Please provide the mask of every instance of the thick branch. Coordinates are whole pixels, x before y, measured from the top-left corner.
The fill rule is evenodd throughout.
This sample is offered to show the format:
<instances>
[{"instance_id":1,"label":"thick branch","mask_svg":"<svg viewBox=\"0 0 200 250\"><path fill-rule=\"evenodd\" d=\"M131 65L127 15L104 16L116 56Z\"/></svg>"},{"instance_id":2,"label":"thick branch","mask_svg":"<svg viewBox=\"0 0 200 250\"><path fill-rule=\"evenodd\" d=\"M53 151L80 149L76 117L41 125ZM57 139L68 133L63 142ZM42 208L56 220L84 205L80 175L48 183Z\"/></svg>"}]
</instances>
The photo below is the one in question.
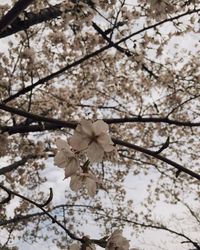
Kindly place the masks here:
<instances>
[{"instance_id":1,"label":"thick branch","mask_svg":"<svg viewBox=\"0 0 200 250\"><path fill-rule=\"evenodd\" d=\"M0 21L0 33L4 31L9 25L13 23L13 22L23 10L24 10L35 0L19 0L7 13L7 14L2 17Z\"/></svg>"},{"instance_id":2,"label":"thick branch","mask_svg":"<svg viewBox=\"0 0 200 250\"><path fill-rule=\"evenodd\" d=\"M189 175L199 180L200 180L200 175L196 173L169 159L155 152L144 148L121 140L113 138L114 139L112 139L114 143L125 147L130 148L143 153L147 155L149 155L166 163L174 167L181 172L187 173ZM57 126L62 126L68 128L75 129L77 123L73 122L68 122L51 118L48 118L36 115L11 107L8 106L2 103L0 105L0 109L28 118L29 118L35 121L51 123L51 124L55 124ZM42 125L42 128L43 126L45 131L45 125Z\"/></svg>"},{"instance_id":3,"label":"thick branch","mask_svg":"<svg viewBox=\"0 0 200 250\"><path fill-rule=\"evenodd\" d=\"M169 119L168 117L144 117L138 116L140 117L129 117L121 118L103 119L106 123L111 124L135 123L165 123L171 125L181 126L190 127L198 127L200 126L200 122L181 121ZM36 122L43 122L52 124L56 125L52 127L52 129L54 129L64 127L70 128L74 129L78 123L74 122L65 121L57 119L49 118L30 113L7 105L3 103L0 103L0 109L20 116L28 118ZM0 129L4 132L8 132L10 131L6 131L6 127ZM29 128L27 127L29 126L24 126L25 132L29 132L30 131L26 131L26 127ZM11 127L7 127L8 130L13 128ZM50 125L46 127L50 129L51 129ZM41 131L43 130L39 130L37 131ZM46 124L43 125L46 126ZM19 128L20 130L20 125Z\"/></svg>"},{"instance_id":4,"label":"thick branch","mask_svg":"<svg viewBox=\"0 0 200 250\"><path fill-rule=\"evenodd\" d=\"M34 155L30 155L28 156L27 156L20 160L15 162L14 163L0 169L0 175L5 174L12 171L17 169L19 166L23 166L28 160L32 158L36 158L36 156Z\"/></svg>"},{"instance_id":5,"label":"thick branch","mask_svg":"<svg viewBox=\"0 0 200 250\"><path fill-rule=\"evenodd\" d=\"M118 118L108 119L104 119L105 122L109 124L127 123L139 123L137 122L146 123L165 123L171 125L181 126L192 127L198 127L200 126L200 122L181 121L177 120L170 119L167 117L133 117L127 117L123 118Z\"/></svg>"},{"instance_id":6,"label":"thick branch","mask_svg":"<svg viewBox=\"0 0 200 250\"><path fill-rule=\"evenodd\" d=\"M60 5L61 4L53 6L43 9L40 10L39 13L27 12L25 14L26 17L25 20L21 20L20 18L16 18L14 22L12 22L11 27L7 27L4 31L0 33L0 38L2 38L16 33L20 31L25 30L34 25L51 20L55 18L58 18L62 13L60 9ZM65 10L65 14L66 13L71 10Z\"/></svg>"},{"instance_id":7,"label":"thick branch","mask_svg":"<svg viewBox=\"0 0 200 250\"><path fill-rule=\"evenodd\" d=\"M115 144L123 146L143 153L147 155L151 156L164 162L172 166L178 170L182 172L186 173L191 176L197 179L198 180L200 180L200 175L187 168L186 168L179 164L159 154L156 154L158 153L144 148L127 142L114 138L112 138L112 139Z\"/></svg>"},{"instance_id":8,"label":"thick branch","mask_svg":"<svg viewBox=\"0 0 200 250\"><path fill-rule=\"evenodd\" d=\"M77 124L78 123L68 122L56 119L46 117L33 114L16 108L8 106L3 103L0 103L0 109L20 116L25 117L37 122L45 122L57 125L74 129Z\"/></svg>"}]
</instances>

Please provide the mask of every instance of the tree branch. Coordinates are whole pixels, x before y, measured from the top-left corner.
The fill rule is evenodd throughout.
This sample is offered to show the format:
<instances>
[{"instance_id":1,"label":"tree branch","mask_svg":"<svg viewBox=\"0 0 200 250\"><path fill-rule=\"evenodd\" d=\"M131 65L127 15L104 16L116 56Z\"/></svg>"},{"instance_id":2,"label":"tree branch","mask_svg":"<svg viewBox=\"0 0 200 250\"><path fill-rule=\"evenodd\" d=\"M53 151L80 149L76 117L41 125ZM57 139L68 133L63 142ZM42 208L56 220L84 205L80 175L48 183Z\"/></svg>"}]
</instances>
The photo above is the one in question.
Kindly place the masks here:
<instances>
[{"instance_id":1,"label":"tree branch","mask_svg":"<svg viewBox=\"0 0 200 250\"><path fill-rule=\"evenodd\" d=\"M19 0L7 13L7 14L2 17L0 21L0 33L2 33L8 26L14 22L14 21L22 11L26 9L34 0Z\"/></svg>"},{"instance_id":2,"label":"tree branch","mask_svg":"<svg viewBox=\"0 0 200 250\"><path fill-rule=\"evenodd\" d=\"M200 180L200 175L196 173L169 159L161 155L157 154L157 152L152 151L136 145L114 138L112 138L113 142L116 144L127 147L151 156L164 162L174 167L179 171L186 173L191 176L199 180ZM0 109L28 118L29 118L35 121L44 122L50 123L57 126L61 126L72 129L76 129L77 123L73 122L68 122L51 118L47 118L42 116L35 115L12 107L10 107L2 103L0 105ZM41 125L43 126L45 131L45 125ZM109 120L105 120L106 122Z\"/></svg>"},{"instance_id":3,"label":"tree branch","mask_svg":"<svg viewBox=\"0 0 200 250\"><path fill-rule=\"evenodd\" d=\"M33 159L38 157L35 155L29 155L25 157L18 161L14 162L14 163L0 169L0 175L2 175L17 169L18 167L24 165L29 159Z\"/></svg>"},{"instance_id":4,"label":"tree branch","mask_svg":"<svg viewBox=\"0 0 200 250\"><path fill-rule=\"evenodd\" d=\"M39 217L45 215L47 215L43 212L36 212L38 213L34 213L25 215L16 215L14 218L6 220L1 220L0 222L0 226L4 226L15 223L18 223L25 220L28 220L35 217ZM87 208L93 210L103 210L98 206L96 207L88 205L76 204L61 204L56 206L51 209L51 212L57 209L64 208L78 207L79 208Z\"/></svg>"},{"instance_id":5,"label":"tree branch","mask_svg":"<svg viewBox=\"0 0 200 250\"><path fill-rule=\"evenodd\" d=\"M176 232L176 231L166 227L167 226L159 225L154 225L142 223L135 221L129 220L125 218L112 218L111 216L111 219L115 219L125 221L125 222L140 226L146 228L150 228L159 230L163 230L168 232L172 234L176 234L174 235L185 238L189 243L193 244L197 250L200 250L200 245L196 242L190 239L189 237L182 233Z\"/></svg>"},{"instance_id":6,"label":"tree branch","mask_svg":"<svg viewBox=\"0 0 200 250\"><path fill-rule=\"evenodd\" d=\"M81 242L84 243L84 241L80 238L71 233L68 229L57 220L56 220L54 216L53 216L40 205L39 204L24 196L20 194L9 189L1 184L0 183L0 188L2 189L6 192L11 195L16 196L32 204L41 210L42 210L43 213L48 217L55 223L63 229L69 237L73 239Z\"/></svg>"},{"instance_id":7,"label":"tree branch","mask_svg":"<svg viewBox=\"0 0 200 250\"><path fill-rule=\"evenodd\" d=\"M4 104L14 99L31 91L36 87L45 83L57 77L66 71L81 64L89 59L94 57L111 48L120 44L137 35L146 31L147 30L154 28L163 24L180 18L195 13L199 13L200 9L195 9L191 11L188 11L179 15L172 17L156 23L152 25L145 27L125 37L114 43L110 43L107 45L89 54L84 56L78 60L73 62L73 63L67 65L61 69L39 80L33 84L30 85L20 90L15 94L3 100Z\"/></svg>"},{"instance_id":8,"label":"tree branch","mask_svg":"<svg viewBox=\"0 0 200 250\"><path fill-rule=\"evenodd\" d=\"M93 26L96 31L111 45L117 50L122 53L123 53L128 57L134 56L133 55L133 53L132 53L128 50L124 48L119 45L114 43L108 36L107 38L106 32L101 29L95 22L93 22ZM140 64L142 65L142 69L149 73L151 77L152 75L156 80L158 77L158 76L154 74L154 72L147 67L144 63ZM134 59L137 63L142 63L140 62L139 62L135 59Z\"/></svg>"},{"instance_id":9,"label":"tree branch","mask_svg":"<svg viewBox=\"0 0 200 250\"><path fill-rule=\"evenodd\" d=\"M112 140L115 144L123 146L143 153L147 155L151 156L164 162L172 166L178 170L187 174L197 179L198 180L200 180L200 175L187 168L186 168L179 164L159 154L156 154L158 153L144 148L127 142L114 138L112 138Z\"/></svg>"},{"instance_id":10,"label":"tree branch","mask_svg":"<svg viewBox=\"0 0 200 250\"><path fill-rule=\"evenodd\" d=\"M108 118L102 119L108 124L113 124L134 123L165 123L171 125L181 126L192 127L198 127L200 126L200 122L181 121L169 119L168 117L145 117L137 116L139 117L134 117L116 118L106 119ZM0 109L20 116L28 118L36 122L44 122L52 124L55 124L55 128L53 125L52 129L57 128L65 127L74 129L76 127L77 123L76 122L72 122L51 118L49 118L42 116L30 113L7 105L3 103L0 103ZM2 127L3 126L0 127L3 132L9 132L5 130L13 127ZM26 126L28 125L24 126L26 132L26 127L29 128Z\"/></svg>"}]
</instances>

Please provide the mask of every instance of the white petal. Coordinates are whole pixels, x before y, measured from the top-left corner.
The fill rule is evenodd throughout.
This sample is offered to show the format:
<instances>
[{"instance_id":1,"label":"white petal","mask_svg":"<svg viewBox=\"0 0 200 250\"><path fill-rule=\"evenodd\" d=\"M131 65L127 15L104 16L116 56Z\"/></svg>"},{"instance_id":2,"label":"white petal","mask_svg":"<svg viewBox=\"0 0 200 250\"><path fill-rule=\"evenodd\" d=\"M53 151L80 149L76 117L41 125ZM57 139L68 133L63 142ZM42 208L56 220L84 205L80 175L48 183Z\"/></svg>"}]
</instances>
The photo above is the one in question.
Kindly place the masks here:
<instances>
[{"instance_id":1,"label":"white petal","mask_svg":"<svg viewBox=\"0 0 200 250\"><path fill-rule=\"evenodd\" d=\"M100 135L101 133L105 133L109 131L109 127L108 124L101 120L99 120L97 121L92 124L93 130L95 135Z\"/></svg>"},{"instance_id":2,"label":"white petal","mask_svg":"<svg viewBox=\"0 0 200 250\"><path fill-rule=\"evenodd\" d=\"M112 233L110 238L112 238L112 239L116 237L116 238L121 237L122 237L122 231L123 230L117 229Z\"/></svg>"},{"instance_id":3,"label":"white petal","mask_svg":"<svg viewBox=\"0 0 200 250\"><path fill-rule=\"evenodd\" d=\"M89 138L85 138L80 135L82 134L80 134L75 131L74 135L70 138L69 139L69 143L72 147L74 150L79 151L85 150L88 146L89 140Z\"/></svg>"},{"instance_id":4,"label":"white petal","mask_svg":"<svg viewBox=\"0 0 200 250\"><path fill-rule=\"evenodd\" d=\"M105 133L102 133L102 134L98 136L97 141L103 148L105 152L111 152L113 149L114 151L114 148L113 143L109 135Z\"/></svg>"},{"instance_id":5,"label":"white petal","mask_svg":"<svg viewBox=\"0 0 200 250\"><path fill-rule=\"evenodd\" d=\"M96 248L94 244L90 244L87 248L86 246L86 250L96 250Z\"/></svg>"},{"instance_id":6,"label":"white petal","mask_svg":"<svg viewBox=\"0 0 200 250\"><path fill-rule=\"evenodd\" d=\"M101 162L103 158L104 152L103 148L97 143L96 142L92 142L89 146L87 150L87 155L90 161L93 162Z\"/></svg>"},{"instance_id":7,"label":"white petal","mask_svg":"<svg viewBox=\"0 0 200 250\"><path fill-rule=\"evenodd\" d=\"M74 176L71 176L70 186L71 190L76 192L82 187L83 183L83 179L82 177L77 175L72 175Z\"/></svg>"},{"instance_id":8,"label":"white petal","mask_svg":"<svg viewBox=\"0 0 200 250\"><path fill-rule=\"evenodd\" d=\"M111 139L109 134L105 133L101 133L97 138L97 139L100 144L113 144L112 140Z\"/></svg>"},{"instance_id":9,"label":"white petal","mask_svg":"<svg viewBox=\"0 0 200 250\"><path fill-rule=\"evenodd\" d=\"M82 119L80 123L82 131L84 134L90 137L93 135L92 124L93 123L89 120Z\"/></svg>"},{"instance_id":10,"label":"white petal","mask_svg":"<svg viewBox=\"0 0 200 250\"><path fill-rule=\"evenodd\" d=\"M73 243L70 247L69 250L80 250L81 248L77 243Z\"/></svg>"},{"instance_id":11,"label":"white petal","mask_svg":"<svg viewBox=\"0 0 200 250\"><path fill-rule=\"evenodd\" d=\"M79 165L79 160L77 158L73 157L69 158L69 159L67 163L67 166L65 168L65 178L67 178L71 176L76 173L79 168L80 164Z\"/></svg>"},{"instance_id":12,"label":"white petal","mask_svg":"<svg viewBox=\"0 0 200 250\"><path fill-rule=\"evenodd\" d=\"M71 151L68 143L66 142L68 141L63 140L59 138L58 138L55 143L59 151L63 149L67 151Z\"/></svg>"},{"instance_id":13,"label":"white petal","mask_svg":"<svg viewBox=\"0 0 200 250\"><path fill-rule=\"evenodd\" d=\"M129 242L126 238L122 236L122 230L117 229L117 230L114 231L109 239L107 243L107 248L105 249L110 249L110 246L114 246L118 248L118 249L125 250L129 250Z\"/></svg>"},{"instance_id":14,"label":"white petal","mask_svg":"<svg viewBox=\"0 0 200 250\"><path fill-rule=\"evenodd\" d=\"M54 164L57 165L57 166L62 168L65 167L66 161L67 163L67 158L65 154L62 152L58 152L54 158Z\"/></svg>"},{"instance_id":15,"label":"white petal","mask_svg":"<svg viewBox=\"0 0 200 250\"><path fill-rule=\"evenodd\" d=\"M93 179L89 178L86 178L86 182L85 185L88 193L90 197L94 197L96 193L96 183Z\"/></svg>"},{"instance_id":16,"label":"white petal","mask_svg":"<svg viewBox=\"0 0 200 250\"><path fill-rule=\"evenodd\" d=\"M90 172L86 173L84 173L84 177L85 176L93 180L97 183L102 184L102 181L95 176L95 175Z\"/></svg>"},{"instance_id":17,"label":"white petal","mask_svg":"<svg viewBox=\"0 0 200 250\"><path fill-rule=\"evenodd\" d=\"M106 145L102 145L103 148L105 152L110 152L114 150L116 148L114 146L109 144L104 144Z\"/></svg>"}]
</instances>

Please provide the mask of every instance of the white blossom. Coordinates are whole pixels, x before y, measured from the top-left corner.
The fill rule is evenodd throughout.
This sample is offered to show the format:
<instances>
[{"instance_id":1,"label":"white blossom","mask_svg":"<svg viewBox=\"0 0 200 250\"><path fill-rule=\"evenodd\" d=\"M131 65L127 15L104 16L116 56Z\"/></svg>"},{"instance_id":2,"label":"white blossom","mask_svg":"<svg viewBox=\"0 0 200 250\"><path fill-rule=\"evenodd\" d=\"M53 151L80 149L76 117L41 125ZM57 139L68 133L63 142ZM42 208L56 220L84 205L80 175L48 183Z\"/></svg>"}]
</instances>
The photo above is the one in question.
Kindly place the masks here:
<instances>
[{"instance_id":1,"label":"white blossom","mask_svg":"<svg viewBox=\"0 0 200 250\"><path fill-rule=\"evenodd\" d=\"M80 171L75 174L76 175L71 176L70 187L73 191L78 192L76 191L80 190L84 185L86 189L88 194L90 197L94 197L96 193L97 184L96 186L96 184L100 182L91 172L87 173L83 173L80 169Z\"/></svg>"},{"instance_id":2,"label":"white blossom","mask_svg":"<svg viewBox=\"0 0 200 250\"><path fill-rule=\"evenodd\" d=\"M122 236L122 230L121 230L118 229L113 232L108 240L105 250L129 250L129 242L126 238Z\"/></svg>"},{"instance_id":3,"label":"white blossom","mask_svg":"<svg viewBox=\"0 0 200 250\"><path fill-rule=\"evenodd\" d=\"M56 146L57 144L58 151L54 159L54 162L57 166L65 169L65 178L67 178L70 176L71 176L76 173L80 166L80 164L79 160L75 154L70 148L69 144L65 141L61 139L57 139L56 142Z\"/></svg>"},{"instance_id":4,"label":"white blossom","mask_svg":"<svg viewBox=\"0 0 200 250\"><path fill-rule=\"evenodd\" d=\"M81 250L81 246L79 244L75 243L74 243L70 246L69 250ZM86 247L86 250L96 250L96 248L94 244L90 244L90 245Z\"/></svg>"},{"instance_id":5,"label":"white blossom","mask_svg":"<svg viewBox=\"0 0 200 250\"><path fill-rule=\"evenodd\" d=\"M108 125L103 121L99 120L93 123L91 121L82 119L78 126L77 126L73 136L70 138L69 143L72 147L74 149L78 151L86 150L87 155L90 161L93 162L98 162L102 161L104 153L105 152L111 152L114 148L113 143L108 133L109 129Z\"/></svg>"}]
</instances>

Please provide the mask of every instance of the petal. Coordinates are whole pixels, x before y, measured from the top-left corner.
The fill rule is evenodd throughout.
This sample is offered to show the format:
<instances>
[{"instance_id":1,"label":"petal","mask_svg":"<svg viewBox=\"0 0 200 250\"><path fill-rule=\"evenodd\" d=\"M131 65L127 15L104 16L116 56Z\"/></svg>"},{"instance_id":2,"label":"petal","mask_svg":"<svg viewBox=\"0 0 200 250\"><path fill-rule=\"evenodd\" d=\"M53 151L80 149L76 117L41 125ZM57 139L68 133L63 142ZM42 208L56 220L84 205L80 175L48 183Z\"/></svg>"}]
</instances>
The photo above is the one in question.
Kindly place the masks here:
<instances>
[{"instance_id":1,"label":"petal","mask_svg":"<svg viewBox=\"0 0 200 250\"><path fill-rule=\"evenodd\" d=\"M108 124L101 120L99 120L97 121L92 124L93 130L95 135L100 135L101 133L105 133L109 131L109 127Z\"/></svg>"},{"instance_id":2,"label":"petal","mask_svg":"<svg viewBox=\"0 0 200 250\"><path fill-rule=\"evenodd\" d=\"M82 125L78 124L75 130L76 131L79 133L83 132L82 131L81 126Z\"/></svg>"},{"instance_id":3,"label":"petal","mask_svg":"<svg viewBox=\"0 0 200 250\"><path fill-rule=\"evenodd\" d=\"M93 179L89 178L86 178L86 180L85 184L88 194L90 197L94 197L96 193L96 183Z\"/></svg>"},{"instance_id":4,"label":"petal","mask_svg":"<svg viewBox=\"0 0 200 250\"><path fill-rule=\"evenodd\" d=\"M86 246L86 250L96 250L96 248L94 244L90 244L87 248Z\"/></svg>"},{"instance_id":5,"label":"petal","mask_svg":"<svg viewBox=\"0 0 200 250\"><path fill-rule=\"evenodd\" d=\"M109 144L106 144L102 146L105 152L110 152L114 150L116 148L114 146Z\"/></svg>"},{"instance_id":6,"label":"petal","mask_svg":"<svg viewBox=\"0 0 200 250\"><path fill-rule=\"evenodd\" d=\"M76 173L79 168L80 164L78 159L76 157L73 157L69 158L69 159L67 163L67 166L65 168L65 178L67 178L71 176Z\"/></svg>"},{"instance_id":7,"label":"petal","mask_svg":"<svg viewBox=\"0 0 200 250\"><path fill-rule=\"evenodd\" d=\"M77 175L72 175L74 176L71 176L70 186L71 190L76 192L82 187L83 183L83 179L82 177Z\"/></svg>"},{"instance_id":8,"label":"petal","mask_svg":"<svg viewBox=\"0 0 200 250\"><path fill-rule=\"evenodd\" d=\"M108 241L107 246L109 250L109 245L112 245L110 246L114 245L120 249L124 250L128 250L129 248L129 242L126 238L122 236L122 230L117 229L117 230L114 231Z\"/></svg>"},{"instance_id":9,"label":"petal","mask_svg":"<svg viewBox=\"0 0 200 250\"><path fill-rule=\"evenodd\" d=\"M59 151L63 149L67 151L71 151L68 143L66 143L68 142L59 138L55 140L57 141L55 143Z\"/></svg>"},{"instance_id":10,"label":"petal","mask_svg":"<svg viewBox=\"0 0 200 250\"><path fill-rule=\"evenodd\" d=\"M70 247L69 250L80 250L81 248L77 243L73 243Z\"/></svg>"},{"instance_id":11,"label":"petal","mask_svg":"<svg viewBox=\"0 0 200 250\"><path fill-rule=\"evenodd\" d=\"M86 173L84 173L84 177L85 176L93 180L97 183L102 184L102 181L95 176L95 175L90 172Z\"/></svg>"},{"instance_id":12,"label":"petal","mask_svg":"<svg viewBox=\"0 0 200 250\"><path fill-rule=\"evenodd\" d=\"M111 139L109 134L105 133L101 133L97 138L98 143L103 144L101 145L105 144L109 144L113 145L113 143Z\"/></svg>"},{"instance_id":13,"label":"petal","mask_svg":"<svg viewBox=\"0 0 200 250\"><path fill-rule=\"evenodd\" d=\"M87 148L90 141L89 138L85 138L80 135L82 134L79 134L79 133L75 131L74 135L70 138L69 139L69 143L74 150L79 151L85 150Z\"/></svg>"},{"instance_id":14,"label":"petal","mask_svg":"<svg viewBox=\"0 0 200 250\"><path fill-rule=\"evenodd\" d=\"M122 237L122 230L118 229L116 229L112 234L110 238L112 239L116 237L116 238L121 237Z\"/></svg>"},{"instance_id":15,"label":"petal","mask_svg":"<svg viewBox=\"0 0 200 250\"><path fill-rule=\"evenodd\" d=\"M98 136L97 141L102 147L103 148L105 152L112 152L110 151L114 150L113 142L112 141L109 135L105 133L102 133L102 134Z\"/></svg>"},{"instance_id":16,"label":"petal","mask_svg":"<svg viewBox=\"0 0 200 250\"><path fill-rule=\"evenodd\" d=\"M82 133L90 137L93 135L92 122L89 120L82 119L80 123L82 131Z\"/></svg>"},{"instance_id":17,"label":"petal","mask_svg":"<svg viewBox=\"0 0 200 250\"><path fill-rule=\"evenodd\" d=\"M62 168L66 166L65 165L67 161L68 158L66 156L63 152L58 152L54 158L54 164L57 165L57 166Z\"/></svg>"},{"instance_id":18,"label":"petal","mask_svg":"<svg viewBox=\"0 0 200 250\"><path fill-rule=\"evenodd\" d=\"M100 144L96 143L97 142L92 142L89 146L87 150L87 155L90 161L93 162L101 162L103 158L104 152L104 151Z\"/></svg>"}]
</instances>

